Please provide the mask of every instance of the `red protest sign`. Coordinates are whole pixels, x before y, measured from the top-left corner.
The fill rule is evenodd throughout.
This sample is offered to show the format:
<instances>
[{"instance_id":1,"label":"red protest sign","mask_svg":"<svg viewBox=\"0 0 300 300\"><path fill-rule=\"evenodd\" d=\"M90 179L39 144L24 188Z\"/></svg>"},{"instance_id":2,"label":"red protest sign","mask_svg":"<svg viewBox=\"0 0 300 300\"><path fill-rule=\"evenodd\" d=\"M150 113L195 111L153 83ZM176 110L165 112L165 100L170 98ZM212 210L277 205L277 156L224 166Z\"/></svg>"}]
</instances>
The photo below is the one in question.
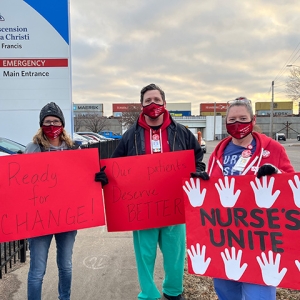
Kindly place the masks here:
<instances>
[{"instance_id":1,"label":"red protest sign","mask_svg":"<svg viewBox=\"0 0 300 300\"><path fill-rule=\"evenodd\" d=\"M95 173L99 171L99 161L97 149L89 149L85 150L60 151L18 155L2 156L0 160L0 242L9 241L91 227L104 225L104 210L102 198L102 192L100 184L94 181Z\"/></svg>"},{"instance_id":2,"label":"red protest sign","mask_svg":"<svg viewBox=\"0 0 300 300\"><path fill-rule=\"evenodd\" d=\"M104 187L104 191L106 218L108 231L122 231L137 230L160 227L184 223L184 213L183 194L181 186L182 178L190 176L190 173L195 171L195 159L193 150L188 150L184 151L180 151L157 154L125 157L101 160L101 166L106 166L106 173L110 183Z\"/></svg>"},{"instance_id":3,"label":"red protest sign","mask_svg":"<svg viewBox=\"0 0 300 300\"><path fill-rule=\"evenodd\" d=\"M300 173L290 173L263 177L259 179L254 176L233 176L218 178L211 177L208 181L189 179L185 180L183 187L185 194L185 209L187 236L187 245L189 257L189 272L194 274L266 285L278 286L287 288L300 289L300 257L298 241L300 236Z\"/></svg>"}]
</instances>

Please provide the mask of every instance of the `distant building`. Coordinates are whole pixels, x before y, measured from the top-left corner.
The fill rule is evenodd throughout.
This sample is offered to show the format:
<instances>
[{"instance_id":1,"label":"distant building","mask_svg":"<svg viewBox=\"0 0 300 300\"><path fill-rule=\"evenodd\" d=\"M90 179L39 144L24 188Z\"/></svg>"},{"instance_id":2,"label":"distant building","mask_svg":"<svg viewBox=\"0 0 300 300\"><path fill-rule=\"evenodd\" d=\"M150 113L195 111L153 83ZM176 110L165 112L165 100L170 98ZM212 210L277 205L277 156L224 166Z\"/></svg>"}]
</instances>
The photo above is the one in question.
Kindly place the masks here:
<instances>
[{"instance_id":1,"label":"distant building","mask_svg":"<svg viewBox=\"0 0 300 300\"><path fill-rule=\"evenodd\" d=\"M73 112L74 116L90 114L96 114L101 117L103 116L103 104L97 103L85 103L77 104L79 103L74 104L73 102Z\"/></svg>"},{"instance_id":2,"label":"distant building","mask_svg":"<svg viewBox=\"0 0 300 300\"><path fill-rule=\"evenodd\" d=\"M122 113L127 112L134 112L137 110L141 110L142 105L138 102L136 103L124 103L112 104L112 112L114 117L122 117Z\"/></svg>"},{"instance_id":3,"label":"distant building","mask_svg":"<svg viewBox=\"0 0 300 300\"><path fill-rule=\"evenodd\" d=\"M225 116L226 114L227 109L228 105L227 103L200 103L200 116L214 116L214 114L217 116Z\"/></svg>"},{"instance_id":4,"label":"distant building","mask_svg":"<svg viewBox=\"0 0 300 300\"><path fill-rule=\"evenodd\" d=\"M166 106L166 107L169 112L171 116L178 117L191 116L191 103L168 103L167 101Z\"/></svg>"},{"instance_id":5,"label":"distant building","mask_svg":"<svg viewBox=\"0 0 300 300\"><path fill-rule=\"evenodd\" d=\"M167 101L166 107L172 116L180 117L185 116L191 116L191 103L168 103ZM124 103L112 104L112 109L114 118L115 117L121 117L123 112L130 112L138 110L141 110L142 107L139 101L136 103Z\"/></svg>"},{"instance_id":6,"label":"distant building","mask_svg":"<svg viewBox=\"0 0 300 300\"><path fill-rule=\"evenodd\" d=\"M292 116L293 114L293 101L290 101L286 102L273 102L273 116ZM271 112L271 106L272 102L256 102L255 105L255 114L258 116L270 116Z\"/></svg>"}]
</instances>

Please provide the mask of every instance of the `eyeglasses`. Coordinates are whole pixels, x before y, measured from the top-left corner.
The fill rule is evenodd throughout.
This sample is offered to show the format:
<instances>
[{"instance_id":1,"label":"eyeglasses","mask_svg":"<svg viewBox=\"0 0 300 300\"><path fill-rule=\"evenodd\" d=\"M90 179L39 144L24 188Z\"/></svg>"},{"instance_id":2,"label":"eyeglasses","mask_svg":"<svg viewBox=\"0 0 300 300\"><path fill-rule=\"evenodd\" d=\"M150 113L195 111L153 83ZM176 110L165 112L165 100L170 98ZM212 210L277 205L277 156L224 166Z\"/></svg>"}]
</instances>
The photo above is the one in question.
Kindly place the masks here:
<instances>
[{"instance_id":1,"label":"eyeglasses","mask_svg":"<svg viewBox=\"0 0 300 300\"><path fill-rule=\"evenodd\" d=\"M61 121L59 120L51 120L53 121L49 120L47 120L43 122L43 125L46 126L55 125L53 126L58 126L62 125Z\"/></svg>"},{"instance_id":2,"label":"eyeglasses","mask_svg":"<svg viewBox=\"0 0 300 300\"><path fill-rule=\"evenodd\" d=\"M233 100L231 100L227 102L228 106L232 106L231 105L241 102L239 103L244 103L251 106L252 105L251 100L246 98L247 97L239 97Z\"/></svg>"}]
</instances>

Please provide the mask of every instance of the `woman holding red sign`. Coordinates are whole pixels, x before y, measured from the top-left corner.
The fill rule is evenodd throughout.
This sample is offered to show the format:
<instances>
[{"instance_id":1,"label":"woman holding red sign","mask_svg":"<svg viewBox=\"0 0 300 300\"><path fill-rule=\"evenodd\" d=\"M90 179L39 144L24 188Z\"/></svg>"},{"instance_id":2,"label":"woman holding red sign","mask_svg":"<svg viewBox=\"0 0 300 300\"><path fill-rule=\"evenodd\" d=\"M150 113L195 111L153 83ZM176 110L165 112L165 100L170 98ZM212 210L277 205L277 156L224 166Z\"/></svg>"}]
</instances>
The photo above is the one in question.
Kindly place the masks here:
<instances>
[{"instance_id":1,"label":"woman holding red sign","mask_svg":"<svg viewBox=\"0 0 300 300\"><path fill-rule=\"evenodd\" d=\"M41 300L43 277L45 275L49 249L53 236L55 236L57 252L57 262L59 273L59 281L58 285L59 299L66 300L70 299L72 273L72 259L73 247L77 231L71 231L36 237L28 239L30 251L30 267L28 275L28 300ZM40 127L33 139L33 141L26 146L25 153L29 153L75 149L72 139L68 135L64 128L65 122L63 113L58 105L52 102L44 106L40 113Z\"/></svg>"},{"instance_id":2,"label":"woman holding red sign","mask_svg":"<svg viewBox=\"0 0 300 300\"><path fill-rule=\"evenodd\" d=\"M264 134L258 133L253 130L256 120L252 110L251 101L243 97L241 97L229 102L226 117L226 125L227 131L230 136L224 139L219 143L210 157L208 165L209 175L213 177L243 175L255 175L259 178L263 176L286 172L295 172L282 145ZM220 300L276 300L276 286L271 286L247 283L233 280L220 279L214 278L214 284L215 290ZM224 256L223 260L227 258Z\"/></svg>"}]
</instances>

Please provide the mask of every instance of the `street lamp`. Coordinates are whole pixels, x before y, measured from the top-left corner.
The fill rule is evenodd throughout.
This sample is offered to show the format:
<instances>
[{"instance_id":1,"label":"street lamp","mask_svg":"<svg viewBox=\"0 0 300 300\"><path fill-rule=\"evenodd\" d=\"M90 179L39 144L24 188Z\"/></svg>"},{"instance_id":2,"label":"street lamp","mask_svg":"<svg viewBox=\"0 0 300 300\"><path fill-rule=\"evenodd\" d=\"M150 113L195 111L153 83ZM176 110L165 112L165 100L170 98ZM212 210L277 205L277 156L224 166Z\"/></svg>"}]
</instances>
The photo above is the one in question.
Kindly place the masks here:
<instances>
[{"instance_id":1,"label":"street lamp","mask_svg":"<svg viewBox=\"0 0 300 300\"><path fill-rule=\"evenodd\" d=\"M274 105L274 81L272 81L271 89L272 93L271 103L270 112L270 128L269 135L272 139L273 137L273 121Z\"/></svg>"}]
</instances>

